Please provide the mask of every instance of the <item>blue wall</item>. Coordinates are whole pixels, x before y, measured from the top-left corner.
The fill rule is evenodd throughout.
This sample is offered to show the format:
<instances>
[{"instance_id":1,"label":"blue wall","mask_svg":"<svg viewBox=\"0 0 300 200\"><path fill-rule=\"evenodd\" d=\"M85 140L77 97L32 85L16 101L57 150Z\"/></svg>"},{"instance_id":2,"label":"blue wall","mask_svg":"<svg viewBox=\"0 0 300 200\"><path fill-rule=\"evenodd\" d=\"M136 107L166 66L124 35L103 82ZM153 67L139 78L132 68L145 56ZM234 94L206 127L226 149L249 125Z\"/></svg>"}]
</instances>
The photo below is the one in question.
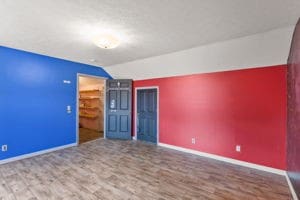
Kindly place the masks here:
<instances>
[{"instance_id":1,"label":"blue wall","mask_svg":"<svg viewBox=\"0 0 300 200\"><path fill-rule=\"evenodd\" d=\"M51 148L76 142L76 95L77 73L81 73L111 78L102 68L87 65L64 60L3 47L0 46L0 146L7 143L8 147L8 152L0 152L0 160ZM67 104L72 106L72 113L67 115L66 108ZM72 84L65 84L62 80L70 80Z\"/></svg>"}]
</instances>

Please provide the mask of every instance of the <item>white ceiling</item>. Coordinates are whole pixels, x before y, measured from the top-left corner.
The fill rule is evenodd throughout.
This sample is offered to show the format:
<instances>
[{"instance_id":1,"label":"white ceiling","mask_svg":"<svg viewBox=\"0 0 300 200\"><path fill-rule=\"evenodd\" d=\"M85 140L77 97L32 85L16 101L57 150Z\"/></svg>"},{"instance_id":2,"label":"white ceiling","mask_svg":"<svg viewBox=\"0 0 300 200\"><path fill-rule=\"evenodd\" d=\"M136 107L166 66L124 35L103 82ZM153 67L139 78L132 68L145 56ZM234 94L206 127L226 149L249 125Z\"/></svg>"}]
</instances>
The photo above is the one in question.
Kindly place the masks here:
<instances>
[{"instance_id":1,"label":"white ceiling","mask_svg":"<svg viewBox=\"0 0 300 200\"><path fill-rule=\"evenodd\" d=\"M277 28L294 25L300 15L300 0L294 0L176 0L46 0L0 0L0 45L24 50L94 65L106 66L164 54L190 48L201 45L235 38L262 32ZM94 34L104 30L112 32L121 37L122 43L118 48L110 50L104 50L97 47L91 42L90 37ZM96 62L90 60L95 58Z\"/></svg>"}]
</instances>

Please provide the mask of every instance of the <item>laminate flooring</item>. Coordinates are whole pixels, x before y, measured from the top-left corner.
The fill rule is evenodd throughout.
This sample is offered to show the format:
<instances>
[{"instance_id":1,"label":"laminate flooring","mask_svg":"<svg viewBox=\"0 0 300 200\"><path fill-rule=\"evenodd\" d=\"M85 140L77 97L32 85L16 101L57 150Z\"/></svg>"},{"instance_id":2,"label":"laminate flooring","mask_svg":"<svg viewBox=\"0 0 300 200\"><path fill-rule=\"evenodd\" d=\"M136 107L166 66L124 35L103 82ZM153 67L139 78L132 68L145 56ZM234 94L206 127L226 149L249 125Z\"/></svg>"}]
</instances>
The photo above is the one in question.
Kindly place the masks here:
<instances>
[{"instance_id":1,"label":"laminate flooring","mask_svg":"<svg viewBox=\"0 0 300 200\"><path fill-rule=\"evenodd\" d=\"M66 199L75 200L96 200L100 199L107 200L129 199L136 200L171 200L175 199L220 200L230 199L237 200L287 200L291 197L285 177L244 167L237 166L223 162L176 151L141 142L98 139L78 146L6 164L0 165L0 199L21 200L51 199L56 200Z\"/></svg>"}]
</instances>

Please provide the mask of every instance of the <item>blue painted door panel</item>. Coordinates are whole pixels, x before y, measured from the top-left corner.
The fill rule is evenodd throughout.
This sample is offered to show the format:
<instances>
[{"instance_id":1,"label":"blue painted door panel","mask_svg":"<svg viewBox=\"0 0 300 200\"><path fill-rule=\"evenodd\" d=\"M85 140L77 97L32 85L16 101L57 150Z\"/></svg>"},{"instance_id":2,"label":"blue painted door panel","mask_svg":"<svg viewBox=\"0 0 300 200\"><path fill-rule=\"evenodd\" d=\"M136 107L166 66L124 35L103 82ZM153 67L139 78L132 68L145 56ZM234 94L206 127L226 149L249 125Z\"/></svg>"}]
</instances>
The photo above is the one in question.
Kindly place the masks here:
<instances>
[{"instance_id":1,"label":"blue painted door panel","mask_svg":"<svg viewBox=\"0 0 300 200\"><path fill-rule=\"evenodd\" d=\"M148 142L157 143L157 89L145 89L143 90L138 90L137 93L137 139L140 140L146 141Z\"/></svg>"},{"instance_id":2,"label":"blue painted door panel","mask_svg":"<svg viewBox=\"0 0 300 200\"><path fill-rule=\"evenodd\" d=\"M106 137L113 139L131 139L131 114L132 102L131 98L132 94L132 80L107 80L106 85L106 124L107 122L106 129Z\"/></svg>"},{"instance_id":3,"label":"blue painted door panel","mask_svg":"<svg viewBox=\"0 0 300 200\"><path fill-rule=\"evenodd\" d=\"M8 152L0 152L0 160L25 154L69 144L76 142L76 101L77 73L80 73L104 77L111 78L102 68L87 65L64 60L40 55L8 48L0 46L0 146L7 143L8 147ZM68 114L66 111L68 104L72 109L72 113ZM71 84L65 84L62 80L70 80Z\"/></svg>"}]
</instances>

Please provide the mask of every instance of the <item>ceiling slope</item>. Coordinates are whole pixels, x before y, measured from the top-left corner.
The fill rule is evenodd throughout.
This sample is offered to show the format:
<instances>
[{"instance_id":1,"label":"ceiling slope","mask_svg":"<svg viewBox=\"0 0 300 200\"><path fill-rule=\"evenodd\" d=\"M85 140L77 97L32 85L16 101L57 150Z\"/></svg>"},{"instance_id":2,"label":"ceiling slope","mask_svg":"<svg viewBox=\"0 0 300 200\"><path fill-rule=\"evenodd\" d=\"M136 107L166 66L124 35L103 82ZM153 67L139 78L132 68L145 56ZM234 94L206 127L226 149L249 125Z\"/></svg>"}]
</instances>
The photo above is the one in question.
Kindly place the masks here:
<instances>
[{"instance_id":1,"label":"ceiling slope","mask_svg":"<svg viewBox=\"0 0 300 200\"><path fill-rule=\"evenodd\" d=\"M300 14L300 0L230 0L226 1L214 0L191 0L187 1L177 0L97 0L13 0L0 0L0 11L1 15L0 22L0 45L29 51L93 65L106 66L169 53L207 44L250 35L295 24ZM121 38L122 43L118 48L110 50L104 50L97 47L92 43L90 38L92 34L104 30L113 32Z\"/></svg>"},{"instance_id":2,"label":"ceiling slope","mask_svg":"<svg viewBox=\"0 0 300 200\"><path fill-rule=\"evenodd\" d=\"M134 61L110 66L104 68L113 78L131 78L136 80L156 78L203 73L223 71L260 67L265 67L277 65L286 64L289 52L294 26L289 26L291 27L282 28L249 36L202 46L172 53Z\"/></svg>"}]
</instances>

